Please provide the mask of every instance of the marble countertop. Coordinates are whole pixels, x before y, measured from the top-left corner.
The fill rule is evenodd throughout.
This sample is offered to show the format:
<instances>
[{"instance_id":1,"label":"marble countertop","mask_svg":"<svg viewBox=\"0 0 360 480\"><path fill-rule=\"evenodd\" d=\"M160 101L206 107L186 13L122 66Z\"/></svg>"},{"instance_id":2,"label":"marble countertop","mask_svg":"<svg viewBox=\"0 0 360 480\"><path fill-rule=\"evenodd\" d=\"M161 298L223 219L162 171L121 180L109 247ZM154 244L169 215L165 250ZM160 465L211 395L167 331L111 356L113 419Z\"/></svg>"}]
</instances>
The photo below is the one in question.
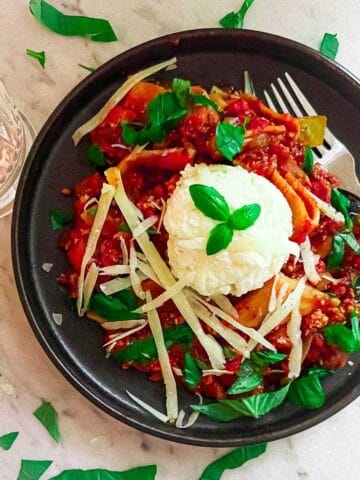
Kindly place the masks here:
<instances>
[{"instance_id":1,"label":"marble countertop","mask_svg":"<svg viewBox=\"0 0 360 480\"><path fill-rule=\"evenodd\" d=\"M43 479L49 478L66 468L103 468L122 470L144 464L157 463L159 480L196 480L205 466L226 451L180 445L161 440L139 432L116 421L91 404L72 387L50 362L31 331L19 301L14 282L10 254L10 218L0 219L0 435L19 430L20 435L8 453L0 449L1 480L16 480L21 458L54 460ZM88 74L76 64L97 66L119 53L150 38L176 31L204 27L216 27L218 19L241 4L241 0L196 0L143 0L95 2L91 0L68 0L52 2L68 13L85 14L110 19L120 41L112 43L97 43L77 38L65 38L47 31L31 17L26 0L3 0L0 4L0 76L20 107L38 129L65 94ZM223 480L277 480L286 478L290 480L339 480L356 478L360 469L360 456L356 454L360 439L360 400L357 400L329 420L300 434L272 443L263 457L246 464L242 469L225 473ZM317 48L324 32L337 33L340 43L338 62L360 77L360 35L358 25L360 14L360 2L351 0L304 0L300 2L285 0L256 0L248 13L245 23L247 28L278 34ZM31 413L39 406L41 398L51 401L60 414L63 443L55 444ZM45 51L47 55L46 69L42 70L37 62L25 55L25 48Z\"/></svg>"}]
</instances>

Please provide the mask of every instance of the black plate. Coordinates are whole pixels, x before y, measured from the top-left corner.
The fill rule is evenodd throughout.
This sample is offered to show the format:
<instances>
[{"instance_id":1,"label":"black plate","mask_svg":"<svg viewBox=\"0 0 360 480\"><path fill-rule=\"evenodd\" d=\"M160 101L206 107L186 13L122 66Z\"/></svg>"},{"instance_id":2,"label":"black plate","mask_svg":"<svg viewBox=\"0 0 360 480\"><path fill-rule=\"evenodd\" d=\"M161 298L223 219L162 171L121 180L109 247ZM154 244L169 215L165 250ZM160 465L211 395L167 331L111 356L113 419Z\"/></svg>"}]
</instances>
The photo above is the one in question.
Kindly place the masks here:
<instances>
[{"instance_id":1,"label":"black plate","mask_svg":"<svg viewBox=\"0 0 360 480\"><path fill-rule=\"evenodd\" d=\"M102 409L131 426L170 440L197 445L223 447L273 440L301 431L327 418L349 403L359 395L360 368L358 362L323 381L328 395L326 405L318 411L303 411L288 402L259 420L245 418L229 423L217 423L203 417L191 429L181 430L161 423L137 407L125 394L125 387L160 410L164 410L164 393L162 384L149 382L144 375L132 370L122 371L116 362L104 358L101 329L93 322L77 318L68 301L57 285L56 276L67 267L65 257L57 247L58 232L52 232L49 225L49 207L56 206L70 211L71 200L60 195L63 186L71 186L92 172L84 154L85 140L75 149L70 137L76 128L94 114L110 95L128 75L174 56L178 57L178 70L159 73L156 78L169 79L175 75L209 87L213 85L233 85L242 89L243 70L251 71L258 94L286 70L294 77L319 112L328 115L330 129L358 156L360 137L360 86L356 79L336 64L329 61L313 50L285 39L257 32L210 29L185 32L156 39L128 51L111 60L79 84L62 102L48 120L37 138L29 155L19 184L13 218L12 242L14 267L17 285L23 305L33 330L49 357L77 389ZM61 327L54 325L51 312L62 313L65 318ZM194 398L185 392L180 394L180 406L188 405ZM54 267L48 275L40 267L45 262L55 263Z\"/></svg>"}]
</instances>

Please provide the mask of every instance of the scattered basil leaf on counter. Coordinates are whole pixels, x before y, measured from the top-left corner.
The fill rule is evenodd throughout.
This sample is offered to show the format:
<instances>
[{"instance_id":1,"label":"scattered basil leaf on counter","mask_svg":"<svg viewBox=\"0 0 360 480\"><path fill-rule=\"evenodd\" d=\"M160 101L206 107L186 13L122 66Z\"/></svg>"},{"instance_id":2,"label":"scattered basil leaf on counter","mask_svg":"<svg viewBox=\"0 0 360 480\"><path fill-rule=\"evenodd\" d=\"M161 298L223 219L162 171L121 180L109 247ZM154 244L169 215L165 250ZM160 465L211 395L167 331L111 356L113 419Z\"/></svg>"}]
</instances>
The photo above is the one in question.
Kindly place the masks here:
<instances>
[{"instance_id":1,"label":"scattered basil leaf on counter","mask_svg":"<svg viewBox=\"0 0 360 480\"><path fill-rule=\"evenodd\" d=\"M21 465L17 480L39 480L52 463L52 461L46 460L25 460L21 460Z\"/></svg>"},{"instance_id":2,"label":"scattered basil leaf on counter","mask_svg":"<svg viewBox=\"0 0 360 480\"><path fill-rule=\"evenodd\" d=\"M225 223L220 223L213 228L210 233L206 246L206 253L208 256L213 255L226 248L231 243L233 236L233 229Z\"/></svg>"},{"instance_id":3,"label":"scattered basil leaf on counter","mask_svg":"<svg viewBox=\"0 0 360 480\"><path fill-rule=\"evenodd\" d=\"M349 210L350 203L349 199L336 188L332 188L331 191L331 204L335 209L343 214L345 219L346 226L347 226L349 230L352 230L353 224L352 226L352 221L350 217Z\"/></svg>"},{"instance_id":4,"label":"scattered basil leaf on counter","mask_svg":"<svg viewBox=\"0 0 360 480\"><path fill-rule=\"evenodd\" d=\"M194 389L200 383L202 375L193 356L188 352L186 352L185 357L184 370L183 372L184 376L184 380L186 384L189 388Z\"/></svg>"},{"instance_id":5,"label":"scattered basil leaf on counter","mask_svg":"<svg viewBox=\"0 0 360 480\"><path fill-rule=\"evenodd\" d=\"M69 214L57 208L51 208L50 211L50 221L52 229L52 230L56 230L61 228L72 221L72 216Z\"/></svg>"},{"instance_id":6,"label":"scattered basil leaf on counter","mask_svg":"<svg viewBox=\"0 0 360 480\"><path fill-rule=\"evenodd\" d=\"M116 41L117 38L110 24L107 20L82 16L65 15L52 6L44 0L30 0L29 5L30 11L35 18L41 23L54 32L66 36L76 36L87 37L96 42L107 42Z\"/></svg>"},{"instance_id":7,"label":"scattered basil leaf on counter","mask_svg":"<svg viewBox=\"0 0 360 480\"><path fill-rule=\"evenodd\" d=\"M227 391L227 393L232 395L245 393L251 391L257 387L262 383L263 378L254 364L250 361L247 360L242 363L240 367L240 371L238 377L233 384Z\"/></svg>"},{"instance_id":8,"label":"scattered basil leaf on counter","mask_svg":"<svg viewBox=\"0 0 360 480\"><path fill-rule=\"evenodd\" d=\"M322 39L322 41L320 47L320 52L327 57L331 59L335 59L338 52L339 44L337 37L337 34L335 34L325 33Z\"/></svg>"},{"instance_id":9,"label":"scattered basil leaf on counter","mask_svg":"<svg viewBox=\"0 0 360 480\"><path fill-rule=\"evenodd\" d=\"M352 354L360 351L360 342L359 321L357 313L354 311L350 315L351 329L342 324L338 325L329 325L324 328L324 335L327 341L334 344L338 346L347 353Z\"/></svg>"},{"instance_id":10,"label":"scattered basil leaf on counter","mask_svg":"<svg viewBox=\"0 0 360 480\"><path fill-rule=\"evenodd\" d=\"M86 154L87 158L92 165L97 166L101 166L105 165L105 158L104 154L97 145L90 145L86 150Z\"/></svg>"},{"instance_id":11,"label":"scattered basil leaf on counter","mask_svg":"<svg viewBox=\"0 0 360 480\"><path fill-rule=\"evenodd\" d=\"M42 424L48 432L58 444L61 439L61 435L59 430L58 419L58 414L50 402L43 401L40 407L37 408L33 413L33 414Z\"/></svg>"},{"instance_id":12,"label":"scattered basil leaf on counter","mask_svg":"<svg viewBox=\"0 0 360 480\"><path fill-rule=\"evenodd\" d=\"M0 436L0 448L2 448L4 450L9 450L15 441L17 437L19 434L19 432L10 432L10 433Z\"/></svg>"},{"instance_id":13,"label":"scattered basil leaf on counter","mask_svg":"<svg viewBox=\"0 0 360 480\"><path fill-rule=\"evenodd\" d=\"M218 112L218 107L212 100L207 97L203 95L195 94L191 94L190 97L194 104L197 105L207 106L210 107L217 112Z\"/></svg>"},{"instance_id":14,"label":"scattered basil leaf on counter","mask_svg":"<svg viewBox=\"0 0 360 480\"><path fill-rule=\"evenodd\" d=\"M123 362L131 361L138 362L146 362L157 357L157 351L153 336L150 336L142 340L136 340L126 347L120 350L111 352L111 356L116 360ZM188 347L194 339L194 334L188 325L184 323L173 327L163 329L165 346L168 348L175 343L177 343Z\"/></svg>"},{"instance_id":15,"label":"scattered basil leaf on counter","mask_svg":"<svg viewBox=\"0 0 360 480\"><path fill-rule=\"evenodd\" d=\"M290 384L287 385L276 391L253 395L239 400L220 400L220 401L203 405L191 405L192 409L215 420L224 422L232 420L242 416L247 416L255 418L259 418L280 405L284 400L288 392Z\"/></svg>"},{"instance_id":16,"label":"scattered basil leaf on counter","mask_svg":"<svg viewBox=\"0 0 360 480\"><path fill-rule=\"evenodd\" d=\"M185 80L177 78L174 78L172 82L171 90L175 95L177 100L180 107L185 108L187 107L188 100L190 95L190 90L191 84L189 80Z\"/></svg>"},{"instance_id":17,"label":"scattered basil leaf on counter","mask_svg":"<svg viewBox=\"0 0 360 480\"><path fill-rule=\"evenodd\" d=\"M314 163L314 155L312 150L309 146L305 146L304 153L304 158L302 167L304 172L309 176L311 175L313 169Z\"/></svg>"},{"instance_id":18,"label":"scattered basil leaf on counter","mask_svg":"<svg viewBox=\"0 0 360 480\"><path fill-rule=\"evenodd\" d=\"M230 210L228 205L225 199L215 188L204 185L198 184L194 184L189 187L189 191L193 201L197 209L201 211L204 215L215 220L222 221L227 221L230 216Z\"/></svg>"},{"instance_id":19,"label":"scattered basil leaf on counter","mask_svg":"<svg viewBox=\"0 0 360 480\"><path fill-rule=\"evenodd\" d=\"M299 378L291 383L287 397L291 402L300 406L306 409L314 409L321 408L324 404L326 400L325 393L319 379L319 375L314 374Z\"/></svg>"},{"instance_id":20,"label":"scattered basil leaf on counter","mask_svg":"<svg viewBox=\"0 0 360 480\"><path fill-rule=\"evenodd\" d=\"M91 73L95 71L97 69L94 67L90 67L82 64L78 64L78 66L84 69L89 72L91 72Z\"/></svg>"},{"instance_id":21,"label":"scattered basil leaf on counter","mask_svg":"<svg viewBox=\"0 0 360 480\"><path fill-rule=\"evenodd\" d=\"M312 367L308 370L307 375L317 375L319 379L324 378L332 374L333 372L332 370L322 367Z\"/></svg>"},{"instance_id":22,"label":"scattered basil leaf on counter","mask_svg":"<svg viewBox=\"0 0 360 480\"><path fill-rule=\"evenodd\" d=\"M155 480L157 469L156 465L146 465L121 472L102 469L97 469L85 470L77 469L65 470L54 477L52 477L48 480L140 480Z\"/></svg>"},{"instance_id":23,"label":"scattered basil leaf on counter","mask_svg":"<svg viewBox=\"0 0 360 480\"><path fill-rule=\"evenodd\" d=\"M330 253L327 260L327 267L332 268L334 268L339 267L342 262L344 256L345 250L345 244L344 240L340 235L336 233L334 236Z\"/></svg>"},{"instance_id":24,"label":"scattered basil leaf on counter","mask_svg":"<svg viewBox=\"0 0 360 480\"><path fill-rule=\"evenodd\" d=\"M26 49L26 54L31 57L37 59L40 64L43 67L41 68L45 68L45 63L46 59L45 52L43 51L38 52L30 49Z\"/></svg>"},{"instance_id":25,"label":"scattered basil leaf on counter","mask_svg":"<svg viewBox=\"0 0 360 480\"><path fill-rule=\"evenodd\" d=\"M257 457L265 453L267 446L267 443L256 444L240 447L224 455L207 466L198 480L220 480L222 475L225 470L238 468L248 461Z\"/></svg>"},{"instance_id":26,"label":"scattered basil leaf on counter","mask_svg":"<svg viewBox=\"0 0 360 480\"><path fill-rule=\"evenodd\" d=\"M236 126L232 125L228 122L223 121L218 123L216 129L216 143L217 147L222 154L227 160L231 162L236 155L241 152L243 144L245 137L245 129L243 125Z\"/></svg>"},{"instance_id":27,"label":"scattered basil leaf on counter","mask_svg":"<svg viewBox=\"0 0 360 480\"><path fill-rule=\"evenodd\" d=\"M230 227L236 230L243 230L248 228L253 225L258 218L261 212L261 208L259 204L249 204L242 207L234 211L231 215L229 219L228 223Z\"/></svg>"},{"instance_id":28,"label":"scattered basil leaf on counter","mask_svg":"<svg viewBox=\"0 0 360 480\"><path fill-rule=\"evenodd\" d=\"M142 318L142 314L133 312L129 310L123 298L121 299L116 295L106 295L102 293L95 293L91 298L89 306L89 309L97 314L107 321L113 321L130 320Z\"/></svg>"},{"instance_id":29,"label":"scattered basil leaf on counter","mask_svg":"<svg viewBox=\"0 0 360 480\"><path fill-rule=\"evenodd\" d=\"M259 366L265 366L269 364L272 364L277 363L285 359L287 355L286 354L269 351L252 351L250 357L252 362Z\"/></svg>"},{"instance_id":30,"label":"scattered basil leaf on counter","mask_svg":"<svg viewBox=\"0 0 360 480\"><path fill-rule=\"evenodd\" d=\"M232 28L236 28L240 29L243 28L244 18L248 10L254 1L255 0L244 0L244 1L239 11L235 12L231 12L224 16L219 22L222 27L228 29Z\"/></svg>"}]
</instances>

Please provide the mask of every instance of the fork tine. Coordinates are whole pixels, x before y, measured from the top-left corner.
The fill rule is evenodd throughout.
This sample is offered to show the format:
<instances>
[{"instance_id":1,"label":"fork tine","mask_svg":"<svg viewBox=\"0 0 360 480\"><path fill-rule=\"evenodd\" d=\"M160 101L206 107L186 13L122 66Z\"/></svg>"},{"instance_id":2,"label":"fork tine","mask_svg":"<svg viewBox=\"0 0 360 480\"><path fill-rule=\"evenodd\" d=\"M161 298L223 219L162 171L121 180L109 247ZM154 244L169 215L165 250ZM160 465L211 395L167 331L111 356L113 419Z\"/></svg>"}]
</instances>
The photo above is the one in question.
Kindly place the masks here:
<instances>
[{"instance_id":1,"label":"fork tine","mask_svg":"<svg viewBox=\"0 0 360 480\"><path fill-rule=\"evenodd\" d=\"M270 96L266 90L264 90L264 94L266 101L268 105L273 111L277 112L277 110L274 103L273 102Z\"/></svg>"},{"instance_id":2,"label":"fork tine","mask_svg":"<svg viewBox=\"0 0 360 480\"><path fill-rule=\"evenodd\" d=\"M318 115L317 113L290 75L286 71L285 76L298 100L303 108L307 115ZM335 143L335 138L328 128L326 128L325 135L325 139L327 143L331 146Z\"/></svg>"},{"instance_id":3,"label":"fork tine","mask_svg":"<svg viewBox=\"0 0 360 480\"><path fill-rule=\"evenodd\" d=\"M255 96L256 96L256 94L253 82L249 72L248 71L244 71L244 92L247 93L251 94Z\"/></svg>"},{"instance_id":4,"label":"fork tine","mask_svg":"<svg viewBox=\"0 0 360 480\"><path fill-rule=\"evenodd\" d=\"M274 84L272 82L271 87L272 89L276 99L279 104L281 109L283 113L289 113L286 105Z\"/></svg>"},{"instance_id":5,"label":"fork tine","mask_svg":"<svg viewBox=\"0 0 360 480\"><path fill-rule=\"evenodd\" d=\"M301 117L303 116L303 113L300 109L291 95L283 81L279 77L278 79L278 83L289 104L293 110L296 116Z\"/></svg>"}]
</instances>

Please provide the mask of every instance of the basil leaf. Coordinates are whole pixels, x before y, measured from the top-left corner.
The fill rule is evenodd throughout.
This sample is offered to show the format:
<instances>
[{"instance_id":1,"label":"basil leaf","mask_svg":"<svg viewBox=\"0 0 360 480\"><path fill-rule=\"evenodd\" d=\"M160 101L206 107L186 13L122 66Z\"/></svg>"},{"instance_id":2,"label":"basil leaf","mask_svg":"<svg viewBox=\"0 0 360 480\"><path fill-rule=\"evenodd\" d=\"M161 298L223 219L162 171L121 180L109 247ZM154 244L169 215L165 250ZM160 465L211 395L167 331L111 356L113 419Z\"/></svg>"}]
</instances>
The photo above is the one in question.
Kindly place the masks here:
<instances>
[{"instance_id":1,"label":"basil leaf","mask_svg":"<svg viewBox=\"0 0 360 480\"><path fill-rule=\"evenodd\" d=\"M155 480L157 469L156 465L149 465L135 468L123 472L100 469L83 470L79 469L65 470L58 475L49 479L50 480L140 480Z\"/></svg>"},{"instance_id":2,"label":"basil leaf","mask_svg":"<svg viewBox=\"0 0 360 480\"><path fill-rule=\"evenodd\" d=\"M352 232L344 232L339 234L341 237L354 252L357 256L358 255L360 254L360 246L355 236Z\"/></svg>"},{"instance_id":3,"label":"basil leaf","mask_svg":"<svg viewBox=\"0 0 360 480\"><path fill-rule=\"evenodd\" d=\"M130 289L125 289L113 294L113 297L115 297L121 302L122 302L129 311L137 309L139 305L137 298L131 289L129 288Z\"/></svg>"},{"instance_id":4,"label":"basil leaf","mask_svg":"<svg viewBox=\"0 0 360 480\"><path fill-rule=\"evenodd\" d=\"M196 364L200 370L206 370L210 368L208 364L201 360L197 358L194 358Z\"/></svg>"},{"instance_id":5,"label":"basil leaf","mask_svg":"<svg viewBox=\"0 0 360 480\"><path fill-rule=\"evenodd\" d=\"M151 359L157 358L157 349L153 337L151 336L143 340L136 340L126 347L120 350L111 352L111 355L114 359L123 362L131 361L138 362L147 362ZM163 330L165 344L167 348L176 343L186 346L186 347L190 345L194 338L194 334L188 325L184 323L173 327L167 328Z\"/></svg>"},{"instance_id":6,"label":"basil leaf","mask_svg":"<svg viewBox=\"0 0 360 480\"><path fill-rule=\"evenodd\" d=\"M355 298L358 302L360 299L360 275L359 275L354 278L353 277L352 283L352 287L354 291L355 297Z\"/></svg>"},{"instance_id":7,"label":"basil leaf","mask_svg":"<svg viewBox=\"0 0 360 480\"><path fill-rule=\"evenodd\" d=\"M248 392L254 389L259 386L262 382L263 378L261 374L259 374L258 370L251 361L245 361L241 364L240 371L238 377L230 388L227 392L229 394L240 394Z\"/></svg>"},{"instance_id":8,"label":"basil leaf","mask_svg":"<svg viewBox=\"0 0 360 480\"><path fill-rule=\"evenodd\" d=\"M211 230L206 246L206 253L208 256L213 255L226 248L230 243L232 239L233 235L233 230L225 223L220 223Z\"/></svg>"},{"instance_id":9,"label":"basil leaf","mask_svg":"<svg viewBox=\"0 0 360 480\"><path fill-rule=\"evenodd\" d=\"M215 188L204 185L198 184L194 184L189 187L189 192L196 207L199 210L206 216L215 220L222 221L226 221L230 216L230 212L229 207L225 199Z\"/></svg>"},{"instance_id":10,"label":"basil leaf","mask_svg":"<svg viewBox=\"0 0 360 480\"><path fill-rule=\"evenodd\" d=\"M350 203L349 199L336 188L332 188L331 191L331 204L337 211L341 212L344 216L347 227L351 230L353 225L349 214L349 210Z\"/></svg>"},{"instance_id":11,"label":"basil leaf","mask_svg":"<svg viewBox=\"0 0 360 480\"><path fill-rule=\"evenodd\" d=\"M95 217L96 214L98 209L98 205L96 204L93 205L86 210L87 215L92 216L90 217Z\"/></svg>"},{"instance_id":12,"label":"basil leaf","mask_svg":"<svg viewBox=\"0 0 360 480\"><path fill-rule=\"evenodd\" d=\"M114 295L106 295L102 293L97 293L93 295L90 301L89 309L96 313L107 321L111 321L128 320L137 319L141 318L142 314L129 311L126 305L118 298Z\"/></svg>"},{"instance_id":13,"label":"basil leaf","mask_svg":"<svg viewBox=\"0 0 360 480\"><path fill-rule=\"evenodd\" d=\"M65 225L71 222L72 218L73 217L69 214L57 208L51 208L49 213L51 226L52 230L56 230L61 228Z\"/></svg>"},{"instance_id":14,"label":"basil leaf","mask_svg":"<svg viewBox=\"0 0 360 480\"><path fill-rule=\"evenodd\" d=\"M21 460L21 465L20 470L18 474L17 480L39 480L43 474L49 467L52 463L52 461L46 460Z\"/></svg>"},{"instance_id":15,"label":"basil leaf","mask_svg":"<svg viewBox=\"0 0 360 480\"><path fill-rule=\"evenodd\" d=\"M308 146L305 146L304 155L304 159L302 167L305 173L309 176L311 175L313 169L314 163L314 157L312 149Z\"/></svg>"},{"instance_id":16,"label":"basil leaf","mask_svg":"<svg viewBox=\"0 0 360 480\"><path fill-rule=\"evenodd\" d=\"M216 111L217 113L218 111L218 106L210 99L203 95L191 94L190 97L192 101L193 101L195 105L201 105L210 107Z\"/></svg>"},{"instance_id":17,"label":"basil leaf","mask_svg":"<svg viewBox=\"0 0 360 480\"><path fill-rule=\"evenodd\" d=\"M250 358L252 362L259 366L267 366L265 365L277 363L285 359L287 355L286 354L269 351L252 351L251 354Z\"/></svg>"},{"instance_id":18,"label":"basil leaf","mask_svg":"<svg viewBox=\"0 0 360 480\"><path fill-rule=\"evenodd\" d=\"M327 341L336 345L346 352L350 354L354 353L360 350L360 345L357 341L357 336L356 325L355 327L355 331L348 328L344 325L332 325L324 327L324 335ZM355 323L352 319L352 325Z\"/></svg>"},{"instance_id":19,"label":"basil leaf","mask_svg":"<svg viewBox=\"0 0 360 480\"><path fill-rule=\"evenodd\" d=\"M337 39L337 34L335 34L325 33L322 40L320 47L320 52L327 57L331 59L335 59L338 52L339 44L338 40Z\"/></svg>"},{"instance_id":20,"label":"basil leaf","mask_svg":"<svg viewBox=\"0 0 360 480\"><path fill-rule=\"evenodd\" d=\"M335 234L333 240L331 251L329 257L328 255L327 263L327 267L330 268L334 268L339 267L342 262L344 256L345 250L345 244L344 240L340 234Z\"/></svg>"},{"instance_id":21,"label":"basil leaf","mask_svg":"<svg viewBox=\"0 0 360 480\"><path fill-rule=\"evenodd\" d=\"M326 400L325 393L319 379L319 375L314 374L303 377L296 380L291 383L289 391L287 397L290 401L306 409L315 409L319 408L323 406Z\"/></svg>"},{"instance_id":22,"label":"basil leaf","mask_svg":"<svg viewBox=\"0 0 360 480\"><path fill-rule=\"evenodd\" d=\"M54 32L66 36L74 36L89 37L92 41L103 42L117 41L117 38L110 24L107 20L82 16L73 16L63 14L44 0L30 0L29 5L30 11L35 18L41 23Z\"/></svg>"},{"instance_id":23,"label":"basil leaf","mask_svg":"<svg viewBox=\"0 0 360 480\"><path fill-rule=\"evenodd\" d=\"M242 416L247 416L257 418L259 418L280 405L284 400L288 392L290 384L288 384L275 392L267 392L255 395L238 400L219 400L221 401L203 405L191 405L192 409L217 421L221 421L226 422Z\"/></svg>"},{"instance_id":24,"label":"basil leaf","mask_svg":"<svg viewBox=\"0 0 360 480\"><path fill-rule=\"evenodd\" d=\"M178 103L180 107L185 108L187 107L187 103L190 95L190 89L191 85L190 81L177 78L173 78L171 90L175 95Z\"/></svg>"},{"instance_id":25,"label":"basil leaf","mask_svg":"<svg viewBox=\"0 0 360 480\"><path fill-rule=\"evenodd\" d=\"M259 204L249 204L242 207L234 211L229 218L228 223L230 227L236 230L243 230L248 228L253 225L258 218L261 212L261 208Z\"/></svg>"},{"instance_id":26,"label":"basil leaf","mask_svg":"<svg viewBox=\"0 0 360 480\"><path fill-rule=\"evenodd\" d=\"M125 144L130 145L143 145L150 142L159 142L163 140L165 136L166 132L163 128L159 126L155 127L147 126L140 130L136 130L128 125L127 123L123 123L121 132L122 138Z\"/></svg>"},{"instance_id":27,"label":"basil leaf","mask_svg":"<svg viewBox=\"0 0 360 480\"><path fill-rule=\"evenodd\" d=\"M237 356L236 352L231 349L228 347L223 347L223 351L224 355L227 360L232 360L236 358Z\"/></svg>"},{"instance_id":28,"label":"basil leaf","mask_svg":"<svg viewBox=\"0 0 360 480\"><path fill-rule=\"evenodd\" d=\"M51 403L43 401L41 405L32 413L42 424L48 432L58 444L61 439L61 435L59 430L58 419L58 413L54 408Z\"/></svg>"},{"instance_id":29,"label":"basil leaf","mask_svg":"<svg viewBox=\"0 0 360 480\"><path fill-rule=\"evenodd\" d=\"M151 101L148 106L148 119L150 124L155 127L160 127L164 128L168 130L175 127L181 118L186 115L187 111L185 108L179 106L177 98L175 94L168 92L164 92L166 93L160 94Z\"/></svg>"},{"instance_id":30,"label":"basil leaf","mask_svg":"<svg viewBox=\"0 0 360 480\"><path fill-rule=\"evenodd\" d=\"M30 49L26 49L26 54L31 57L37 59L40 64L43 67L41 68L45 68L45 63L46 59L45 52L43 51L38 52Z\"/></svg>"},{"instance_id":31,"label":"basil leaf","mask_svg":"<svg viewBox=\"0 0 360 480\"><path fill-rule=\"evenodd\" d=\"M92 73L93 72L97 69L96 68L87 66L82 64L76 64L80 67Z\"/></svg>"},{"instance_id":32,"label":"basil leaf","mask_svg":"<svg viewBox=\"0 0 360 480\"><path fill-rule=\"evenodd\" d=\"M90 145L86 150L86 155L89 162L95 166L100 166L105 165L105 158L104 154L97 145Z\"/></svg>"},{"instance_id":33,"label":"basil leaf","mask_svg":"<svg viewBox=\"0 0 360 480\"><path fill-rule=\"evenodd\" d=\"M231 162L233 160L234 156L241 152L243 143L245 138L245 129L243 125L238 126L234 126L227 122L219 122L216 129L216 145L219 150L227 160Z\"/></svg>"},{"instance_id":34,"label":"basil leaf","mask_svg":"<svg viewBox=\"0 0 360 480\"><path fill-rule=\"evenodd\" d=\"M4 450L9 450L19 434L19 432L11 432L0 437L0 448L2 448Z\"/></svg>"},{"instance_id":35,"label":"basil leaf","mask_svg":"<svg viewBox=\"0 0 360 480\"><path fill-rule=\"evenodd\" d=\"M195 361L194 357L188 352L187 351L185 355L184 374L184 380L187 386L193 389L198 385L201 380L202 375Z\"/></svg>"},{"instance_id":36,"label":"basil leaf","mask_svg":"<svg viewBox=\"0 0 360 480\"><path fill-rule=\"evenodd\" d=\"M360 331L359 318L357 312L353 310L350 315L350 320L354 339L357 345L357 350L360 350Z\"/></svg>"},{"instance_id":37,"label":"basil leaf","mask_svg":"<svg viewBox=\"0 0 360 480\"><path fill-rule=\"evenodd\" d=\"M252 4L254 0L244 0L243 4L238 12L231 12L226 15L219 21L220 25L224 28L239 28L239 29L243 28L244 18L248 10Z\"/></svg>"},{"instance_id":38,"label":"basil leaf","mask_svg":"<svg viewBox=\"0 0 360 480\"><path fill-rule=\"evenodd\" d=\"M266 443L250 445L237 448L234 450L216 460L207 466L198 480L220 480L222 475L225 470L238 468L248 461L257 457L265 453L267 447Z\"/></svg>"},{"instance_id":39,"label":"basil leaf","mask_svg":"<svg viewBox=\"0 0 360 480\"><path fill-rule=\"evenodd\" d=\"M127 232L131 233L131 230L129 226L125 223L120 223L118 227L120 231Z\"/></svg>"}]
</instances>

